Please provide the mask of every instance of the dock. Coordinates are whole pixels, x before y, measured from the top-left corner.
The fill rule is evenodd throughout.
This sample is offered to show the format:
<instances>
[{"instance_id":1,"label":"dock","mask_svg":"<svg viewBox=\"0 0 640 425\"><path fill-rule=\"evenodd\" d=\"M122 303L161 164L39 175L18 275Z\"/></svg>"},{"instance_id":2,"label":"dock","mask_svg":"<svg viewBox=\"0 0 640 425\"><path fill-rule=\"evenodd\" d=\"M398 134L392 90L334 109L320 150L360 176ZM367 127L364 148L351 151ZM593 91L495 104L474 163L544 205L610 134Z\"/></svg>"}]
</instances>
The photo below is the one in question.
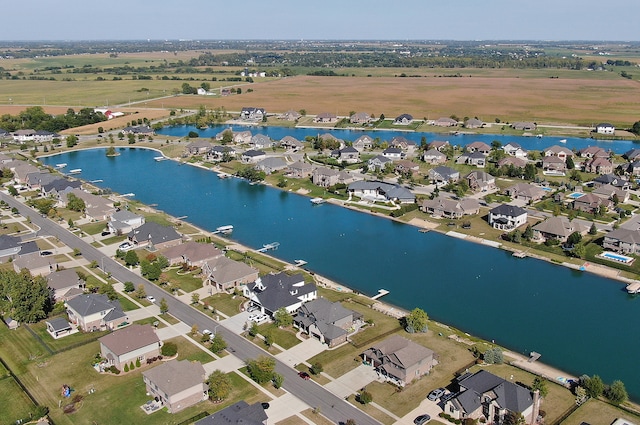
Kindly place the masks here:
<instances>
[{"instance_id":1,"label":"dock","mask_svg":"<svg viewBox=\"0 0 640 425\"><path fill-rule=\"evenodd\" d=\"M421 233L427 233L431 230L430 229L424 228L417 230Z\"/></svg>"},{"instance_id":2,"label":"dock","mask_svg":"<svg viewBox=\"0 0 640 425\"><path fill-rule=\"evenodd\" d=\"M327 202L326 199L319 197L314 198L310 199L310 202L314 205L319 205L324 203Z\"/></svg>"},{"instance_id":3,"label":"dock","mask_svg":"<svg viewBox=\"0 0 640 425\"><path fill-rule=\"evenodd\" d=\"M158 157L154 157L154 160L158 162L161 161L167 160L169 158L162 156L156 156Z\"/></svg>"},{"instance_id":4,"label":"dock","mask_svg":"<svg viewBox=\"0 0 640 425\"><path fill-rule=\"evenodd\" d=\"M125 197L132 197L136 195L133 193L125 193L127 194L123 194L120 196Z\"/></svg>"},{"instance_id":5,"label":"dock","mask_svg":"<svg viewBox=\"0 0 640 425\"><path fill-rule=\"evenodd\" d=\"M380 298L385 295L389 294L390 291L389 291L385 289L379 289L378 292L378 294L370 298L373 300L376 300Z\"/></svg>"},{"instance_id":6,"label":"dock","mask_svg":"<svg viewBox=\"0 0 640 425\"><path fill-rule=\"evenodd\" d=\"M213 234L217 234L220 233L224 234L228 234L232 232L234 228L233 225L224 225L226 226L221 226L217 227L215 232L213 232Z\"/></svg>"},{"instance_id":7,"label":"dock","mask_svg":"<svg viewBox=\"0 0 640 425\"><path fill-rule=\"evenodd\" d=\"M294 259L294 263L297 267L301 267L307 264L307 261L299 259L295 260Z\"/></svg>"},{"instance_id":8,"label":"dock","mask_svg":"<svg viewBox=\"0 0 640 425\"><path fill-rule=\"evenodd\" d=\"M626 289L629 294L636 294L640 293L640 282L633 282L626 286Z\"/></svg>"},{"instance_id":9,"label":"dock","mask_svg":"<svg viewBox=\"0 0 640 425\"><path fill-rule=\"evenodd\" d=\"M82 172L82 169L73 169L69 171L69 174L78 174Z\"/></svg>"},{"instance_id":10,"label":"dock","mask_svg":"<svg viewBox=\"0 0 640 425\"><path fill-rule=\"evenodd\" d=\"M528 360L528 362L533 362L537 360L541 357L541 354L534 351L532 351Z\"/></svg>"},{"instance_id":11,"label":"dock","mask_svg":"<svg viewBox=\"0 0 640 425\"><path fill-rule=\"evenodd\" d=\"M262 248L255 250L258 252L265 252L271 250L275 250L279 247L280 243L278 242L271 242L273 243L264 244Z\"/></svg>"},{"instance_id":12,"label":"dock","mask_svg":"<svg viewBox=\"0 0 640 425\"><path fill-rule=\"evenodd\" d=\"M513 252L512 256L518 258L525 258L527 256L526 252L522 251L517 251Z\"/></svg>"}]
</instances>

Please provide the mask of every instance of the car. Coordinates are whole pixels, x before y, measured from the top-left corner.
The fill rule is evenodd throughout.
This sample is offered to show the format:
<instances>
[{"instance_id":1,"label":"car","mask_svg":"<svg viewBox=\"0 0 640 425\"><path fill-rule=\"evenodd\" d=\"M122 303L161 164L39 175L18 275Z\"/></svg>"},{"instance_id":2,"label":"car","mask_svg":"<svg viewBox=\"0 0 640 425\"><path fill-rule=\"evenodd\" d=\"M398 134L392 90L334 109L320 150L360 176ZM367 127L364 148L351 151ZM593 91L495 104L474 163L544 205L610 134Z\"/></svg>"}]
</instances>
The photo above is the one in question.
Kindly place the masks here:
<instances>
[{"instance_id":1,"label":"car","mask_svg":"<svg viewBox=\"0 0 640 425\"><path fill-rule=\"evenodd\" d=\"M50 251L41 251L40 254L42 256L47 256L52 255L52 252Z\"/></svg>"},{"instance_id":2,"label":"car","mask_svg":"<svg viewBox=\"0 0 640 425\"><path fill-rule=\"evenodd\" d=\"M422 425L429 421L431 419L430 415L426 414L424 414L419 416L414 419L414 424L418 425Z\"/></svg>"},{"instance_id":3,"label":"car","mask_svg":"<svg viewBox=\"0 0 640 425\"><path fill-rule=\"evenodd\" d=\"M454 392L450 392L441 396L440 401L444 403L445 403L456 396L456 393Z\"/></svg>"},{"instance_id":4,"label":"car","mask_svg":"<svg viewBox=\"0 0 640 425\"><path fill-rule=\"evenodd\" d=\"M265 314L262 314L255 318L254 321L258 324L260 324L269 320L269 316Z\"/></svg>"},{"instance_id":5,"label":"car","mask_svg":"<svg viewBox=\"0 0 640 425\"><path fill-rule=\"evenodd\" d=\"M152 303L155 303L156 300L155 297L154 297L150 295L145 298Z\"/></svg>"},{"instance_id":6,"label":"car","mask_svg":"<svg viewBox=\"0 0 640 425\"><path fill-rule=\"evenodd\" d=\"M298 373L299 377L305 380L310 380L310 375L306 372L303 371Z\"/></svg>"},{"instance_id":7,"label":"car","mask_svg":"<svg viewBox=\"0 0 640 425\"><path fill-rule=\"evenodd\" d=\"M445 392L445 389L443 388L437 388L430 392L427 398L431 401L435 401L439 399Z\"/></svg>"},{"instance_id":8,"label":"car","mask_svg":"<svg viewBox=\"0 0 640 425\"><path fill-rule=\"evenodd\" d=\"M210 335L213 333L210 330L206 329L205 328L202 332L203 335Z\"/></svg>"},{"instance_id":9,"label":"car","mask_svg":"<svg viewBox=\"0 0 640 425\"><path fill-rule=\"evenodd\" d=\"M134 247L132 243L127 241L122 243L118 246L118 249L122 251L127 251L133 249L133 247Z\"/></svg>"},{"instance_id":10,"label":"car","mask_svg":"<svg viewBox=\"0 0 640 425\"><path fill-rule=\"evenodd\" d=\"M255 305L250 305L252 306L249 306L247 310L248 312L252 312L258 310L259 308L259 307Z\"/></svg>"},{"instance_id":11,"label":"car","mask_svg":"<svg viewBox=\"0 0 640 425\"><path fill-rule=\"evenodd\" d=\"M262 402L261 405L264 410L265 410L269 409L270 405L268 402Z\"/></svg>"},{"instance_id":12,"label":"car","mask_svg":"<svg viewBox=\"0 0 640 425\"><path fill-rule=\"evenodd\" d=\"M249 321L253 321L258 317L261 315L258 313L253 313L249 315L248 318Z\"/></svg>"},{"instance_id":13,"label":"car","mask_svg":"<svg viewBox=\"0 0 640 425\"><path fill-rule=\"evenodd\" d=\"M106 236L111 234L111 232L109 231L103 231L101 234L101 236Z\"/></svg>"}]
</instances>

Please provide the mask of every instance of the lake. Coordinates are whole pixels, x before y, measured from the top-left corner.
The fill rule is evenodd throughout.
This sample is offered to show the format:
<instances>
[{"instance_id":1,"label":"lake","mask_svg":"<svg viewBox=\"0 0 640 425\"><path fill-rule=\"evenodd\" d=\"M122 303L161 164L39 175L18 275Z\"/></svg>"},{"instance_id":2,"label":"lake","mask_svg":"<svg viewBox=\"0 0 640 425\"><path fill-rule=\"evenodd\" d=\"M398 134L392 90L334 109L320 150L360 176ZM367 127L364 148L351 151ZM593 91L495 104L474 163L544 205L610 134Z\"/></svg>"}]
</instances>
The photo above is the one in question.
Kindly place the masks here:
<instances>
[{"instance_id":1,"label":"lake","mask_svg":"<svg viewBox=\"0 0 640 425\"><path fill-rule=\"evenodd\" d=\"M544 362L573 374L599 374L607 384L616 379L624 381L631 396L640 401L640 385L634 353L640 352L640 327L636 326L640 309L640 300L627 296L622 283L529 258L515 259L509 252L445 236L436 232L420 233L415 227L329 204L312 206L308 198L261 185L251 185L239 179L220 179L214 172L171 161L154 162L157 152L144 149L118 148L119 157L106 157L104 148L72 152L41 159L45 164L68 163L66 170L82 168L81 178L88 180L102 180L98 185L122 193L135 193L135 199L147 204L156 204L159 209L211 231L218 226L232 224L235 228L230 238L250 247L259 248L265 243L280 242L279 249L269 253L289 262L299 259L306 260L308 269L363 293L374 296L381 287L390 291L382 300L408 310L419 307L425 310L432 318L527 355L531 351L540 352Z\"/></svg>"}]
</instances>

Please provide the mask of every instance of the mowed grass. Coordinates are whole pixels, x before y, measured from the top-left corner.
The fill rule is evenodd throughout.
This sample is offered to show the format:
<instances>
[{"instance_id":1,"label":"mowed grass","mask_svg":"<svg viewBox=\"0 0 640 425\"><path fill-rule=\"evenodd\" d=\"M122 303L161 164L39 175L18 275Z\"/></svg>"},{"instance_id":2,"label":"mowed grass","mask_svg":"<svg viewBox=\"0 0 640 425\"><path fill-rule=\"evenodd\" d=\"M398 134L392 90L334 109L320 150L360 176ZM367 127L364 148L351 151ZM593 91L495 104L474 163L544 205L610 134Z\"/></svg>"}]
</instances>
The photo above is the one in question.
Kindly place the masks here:
<instances>
[{"instance_id":1,"label":"mowed grass","mask_svg":"<svg viewBox=\"0 0 640 425\"><path fill-rule=\"evenodd\" d=\"M602 401L591 399L582 405L565 420L562 423L562 425L579 425L583 423L600 424L612 424L616 418L623 418L637 424L640 420L640 415L634 415L627 412ZM542 407L544 410L544 405Z\"/></svg>"},{"instance_id":2,"label":"mowed grass","mask_svg":"<svg viewBox=\"0 0 640 425\"><path fill-rule=\"evenodd\" d=\"M1 379L0 380L0 407L0 424L10 424L15 423L15 420L29 418L29 414L33 409L35 407L31 401L18 385L12 377L6 377Z\"/></svg>"}]
</instances>

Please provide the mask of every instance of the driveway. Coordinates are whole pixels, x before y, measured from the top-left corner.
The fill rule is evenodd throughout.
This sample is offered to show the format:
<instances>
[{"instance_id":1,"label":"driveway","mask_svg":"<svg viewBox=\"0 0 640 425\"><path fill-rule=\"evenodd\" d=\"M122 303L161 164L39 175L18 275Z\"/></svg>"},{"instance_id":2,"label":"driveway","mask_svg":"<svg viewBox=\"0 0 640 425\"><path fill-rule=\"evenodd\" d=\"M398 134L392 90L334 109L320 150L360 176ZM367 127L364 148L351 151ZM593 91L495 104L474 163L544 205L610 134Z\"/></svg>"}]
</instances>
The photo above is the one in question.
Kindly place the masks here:
<instances>
[{"instance_id":1,"label":"driveway","mask_svg":"<svg viewBox=\"0 0 640 425\"><path fill-rule=\"evenodd\" d=\"M219 323L226 328L231 331L239 335L245 331L244 327L248 320L250 313L246 311L237 314L221 321Z\"/></svg>"},{"instance_id":2,"label":"driveway","mask_svg":"<svg viewBox=\"0 0 640 425\"><path fill-rule=\"evenodd\" d=\"M355 393L361 391L359 390L372 382L378 380L377 372L370 366L362 364L361 365L331 382L325 385L325 387L334 394L340 397L344 398Z\"/></svg>"},{"instance_id":3,"label":"driveway","mask_svg":"<svg viewBox=\"0 0 640 425\"><path fill-rule=\"evenodd\" d=\"M425 414L429 414L431 417L431 422L435 422L434 421L446 424L451 424L438 416L443 410L437 402L427 400L425 395L425 397L417 408L414 409L409 413L396 422L397 424L408 425L413 425L413 422L416 417Z\"/></svg>"},{"instance_id":4,"label":"driveway","mask_svg":"<svg viewBox=\"0 0 640 425\"><path fill-rule=\"evenodd\" d=\"M314 338L310 338L303 341L291 348L276 355L277 358L290 366L294 367L298 364L305 363L307 360L324 351L328 348L318 340Z\"/></svg>"}]
</instances>

